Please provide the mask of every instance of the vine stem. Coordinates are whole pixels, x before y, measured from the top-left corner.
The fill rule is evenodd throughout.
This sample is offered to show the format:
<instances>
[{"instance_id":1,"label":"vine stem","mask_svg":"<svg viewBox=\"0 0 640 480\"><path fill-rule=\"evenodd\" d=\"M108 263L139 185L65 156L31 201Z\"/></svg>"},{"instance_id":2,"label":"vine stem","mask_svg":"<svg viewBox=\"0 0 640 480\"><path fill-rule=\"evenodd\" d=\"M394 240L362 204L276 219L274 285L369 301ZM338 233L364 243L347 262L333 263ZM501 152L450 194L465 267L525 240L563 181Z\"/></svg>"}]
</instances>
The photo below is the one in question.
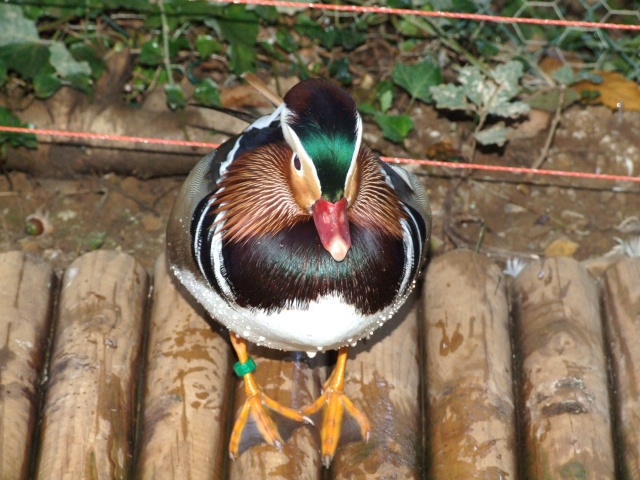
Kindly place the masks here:
<instances>
[{"instance_id":1,"label":"vine stem","mask_svg":"<svg viewBox=\"0 0 640 480\"><path fill-rule=\"evenodd\" d=\"M163 61L168 78L168 82L171 86L175 86L174 80L172 74L170 61L169 54L169 27L164 6L163 0L158 0L158 5L160 12L162 27L163 55Z\"/></svg>"},{"instance_id":2,"label":"vine stem","mask_svg":"<svg viewBox=\"0 0 640 480\"><path fill-rule=\"evenodd\" d=\"M558 102L553 120L544 145L539 155L530 167L533 169L538 169L546 159L549 153L550 148L556 132L561 120L561 115L564 105L566 94L566 85L560 85L559 96Z\"/></svg>"}]
</instances>

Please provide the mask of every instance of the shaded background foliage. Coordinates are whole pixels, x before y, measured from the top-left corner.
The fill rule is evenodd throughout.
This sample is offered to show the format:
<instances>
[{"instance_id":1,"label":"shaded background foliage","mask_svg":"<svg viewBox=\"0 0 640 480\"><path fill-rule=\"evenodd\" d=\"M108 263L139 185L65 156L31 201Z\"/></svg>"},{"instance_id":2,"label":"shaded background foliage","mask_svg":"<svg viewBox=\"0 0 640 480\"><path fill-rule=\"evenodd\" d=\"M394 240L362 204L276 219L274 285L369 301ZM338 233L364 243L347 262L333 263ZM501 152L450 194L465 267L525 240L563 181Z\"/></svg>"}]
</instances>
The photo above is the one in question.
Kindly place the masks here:
<instances>
[{"instance_id":1,"label":"shaded background foliage","mask_svg":"<svg viewBox=\"0 0 640 480\"><path fill-rule=\"evenodd\" d=\"M140 104L152 89L163 87L168 107L181 110L189 101L206 106L220 106L220 84L247 71L266 68L275 76L295 76L302 79L317 75L331 77L348 87L354 81L350 58L365 42L379 39L397 46L401 53L391 66L366 66L375 81L359 99L362 112L376 122L387 139L400 144L414 126L410 111L415 102L432 103L432 87L445 83L449 93L460 92L464 81L511 93L503 103L468 102L458 95L457 103L435 102L438 108L464 110L480 127L491 126L494 132L474 138L484 144L503 144L507 127L499 120L526 113L526 108L510 103L520 96L558 87L559 83L539 67L542 60L552 58L577 72L576 82L595 69L618 72L633 81L640 77L640 37L624 31L517 24L479 23L474 21L377 14L342 14L301 9L213 3L201 0L16 1L0 4L0 87L5 99L0 115L0 124L22 125L14 114L34 99L47 99L65 85L91 95L94 82L104 73L107 58L115 52L128 49L137 57L123 96L129 104ZM640 22L640 6L616 0L576 0L541 2L518 0L472 2L465 0L392 0L387 7L494 14L509 16L628 23ZM35 147L35 139L29 135L5 134L0 137L3 146L10 138L13 146ZM495 78L496 66L517 62L518 74ZM396 100L399 92L410 95L408 106L398 109ZM184 81L196 86L189 98L184 94ZM312 47L320 53L311 58L306 52ZM601 79L593 73L589 78L597 84ZM552 96L547 109L557 108ZM571 96L572 101L580 101L580 94ZM457 70L464 65L474 68Z\"/></svg>"}]
</instances>

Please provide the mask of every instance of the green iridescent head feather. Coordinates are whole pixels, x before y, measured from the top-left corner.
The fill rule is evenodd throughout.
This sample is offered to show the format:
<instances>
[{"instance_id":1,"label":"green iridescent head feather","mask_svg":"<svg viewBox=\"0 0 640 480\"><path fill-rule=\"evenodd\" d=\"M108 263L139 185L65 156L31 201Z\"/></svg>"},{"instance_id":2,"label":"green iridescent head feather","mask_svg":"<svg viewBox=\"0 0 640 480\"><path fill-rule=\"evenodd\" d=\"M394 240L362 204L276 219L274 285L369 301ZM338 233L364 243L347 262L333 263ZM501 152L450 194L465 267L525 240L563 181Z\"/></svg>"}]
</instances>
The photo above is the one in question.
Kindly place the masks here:
<instances>
[{"instance_id":1,"label":"green iridescent head feather","mask_svg":"<svg viewBox=\"0 0 640 480\"><path fill-rule=\"evenodd\" d=\"M318 79L312 79L298 84L290 90L284 98L286 107L283 117L284 121L294 130L305 150L315 165L324 198L333 202L339 200L343 194L347 175L352 162L356 158L355 151L359 146L361 134L361 121L354 101L346 92L329 81Z\"/></svg>"}]
</instances>

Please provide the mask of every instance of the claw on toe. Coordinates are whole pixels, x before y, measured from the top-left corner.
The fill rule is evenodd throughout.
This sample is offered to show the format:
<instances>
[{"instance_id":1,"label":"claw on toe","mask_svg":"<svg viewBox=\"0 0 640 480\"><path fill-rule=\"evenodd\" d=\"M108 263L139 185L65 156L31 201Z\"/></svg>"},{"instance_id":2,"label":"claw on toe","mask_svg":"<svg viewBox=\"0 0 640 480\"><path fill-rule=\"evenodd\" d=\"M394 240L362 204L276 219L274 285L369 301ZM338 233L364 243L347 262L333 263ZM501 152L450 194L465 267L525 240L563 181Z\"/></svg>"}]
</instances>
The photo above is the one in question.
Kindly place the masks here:
<instances>
[{"instance_id":1,"label":"claw on toe","mask_svg":"<svg viewBox=\"0 0 640 480\"><path fill-rule=\"evenodd\" d=\"M325 384L325 389L321 396L311 405L302 410L303 415L315 415L322 409L324 413L320 430L322 463L328 468L337 449L343 432L343 422L345 414L358 424L360 437L365 442L369 440L371 428L370 423L366 415L354 405L344 392L344 373L348 349L344 348L339 352L337 364L333 372Z\"/></svg>"},{"instance_id":2,"label":"claw on toe","mask_svg":"<svg viewBox=\"0 0 640 480\"><path fill-rule=\"evenodd\" d=\"M229 444L229 455L232 460L244 451L252 446L262 443L266 443L281 451L286 440L301 423L313 423L310 418L304 415L299 411L286 407L264 394L258 385L252 373L255 365L241 374L244 381L244 389L247 397L239 413L232 431ZM253 363L246 353L246 341L231 334L231 340L239 359L240 367L246 364Z\"/></svg>"}]
</instances>

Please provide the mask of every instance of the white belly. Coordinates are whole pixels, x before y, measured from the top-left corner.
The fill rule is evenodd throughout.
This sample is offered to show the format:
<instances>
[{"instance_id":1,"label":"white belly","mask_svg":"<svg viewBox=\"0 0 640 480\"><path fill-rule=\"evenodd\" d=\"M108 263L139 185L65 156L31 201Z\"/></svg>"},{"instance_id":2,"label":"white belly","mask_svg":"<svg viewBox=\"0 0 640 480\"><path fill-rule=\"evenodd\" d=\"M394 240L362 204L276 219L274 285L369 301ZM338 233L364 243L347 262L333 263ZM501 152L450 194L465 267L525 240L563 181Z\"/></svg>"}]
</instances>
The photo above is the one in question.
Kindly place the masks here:
<instances>
[{"instance_id":1,"label":"white belly","mask_svg":"<svg viewBox=\"0 0 640 480\"><path fill-rule=\"evenodd\" d=\"M201 282L189 271L174 269L174 273L180 281L214 318L234 333L256 344L283 350L303 351L312 354L321 351L335 349L355 342L370 335L392 317L402 305L413 288L413 285L389 307L382 311L365 317L337 296L324 296L302 308L292 308L270 313L231 305L211 288Z\"/></svg>"}]
</instances>

